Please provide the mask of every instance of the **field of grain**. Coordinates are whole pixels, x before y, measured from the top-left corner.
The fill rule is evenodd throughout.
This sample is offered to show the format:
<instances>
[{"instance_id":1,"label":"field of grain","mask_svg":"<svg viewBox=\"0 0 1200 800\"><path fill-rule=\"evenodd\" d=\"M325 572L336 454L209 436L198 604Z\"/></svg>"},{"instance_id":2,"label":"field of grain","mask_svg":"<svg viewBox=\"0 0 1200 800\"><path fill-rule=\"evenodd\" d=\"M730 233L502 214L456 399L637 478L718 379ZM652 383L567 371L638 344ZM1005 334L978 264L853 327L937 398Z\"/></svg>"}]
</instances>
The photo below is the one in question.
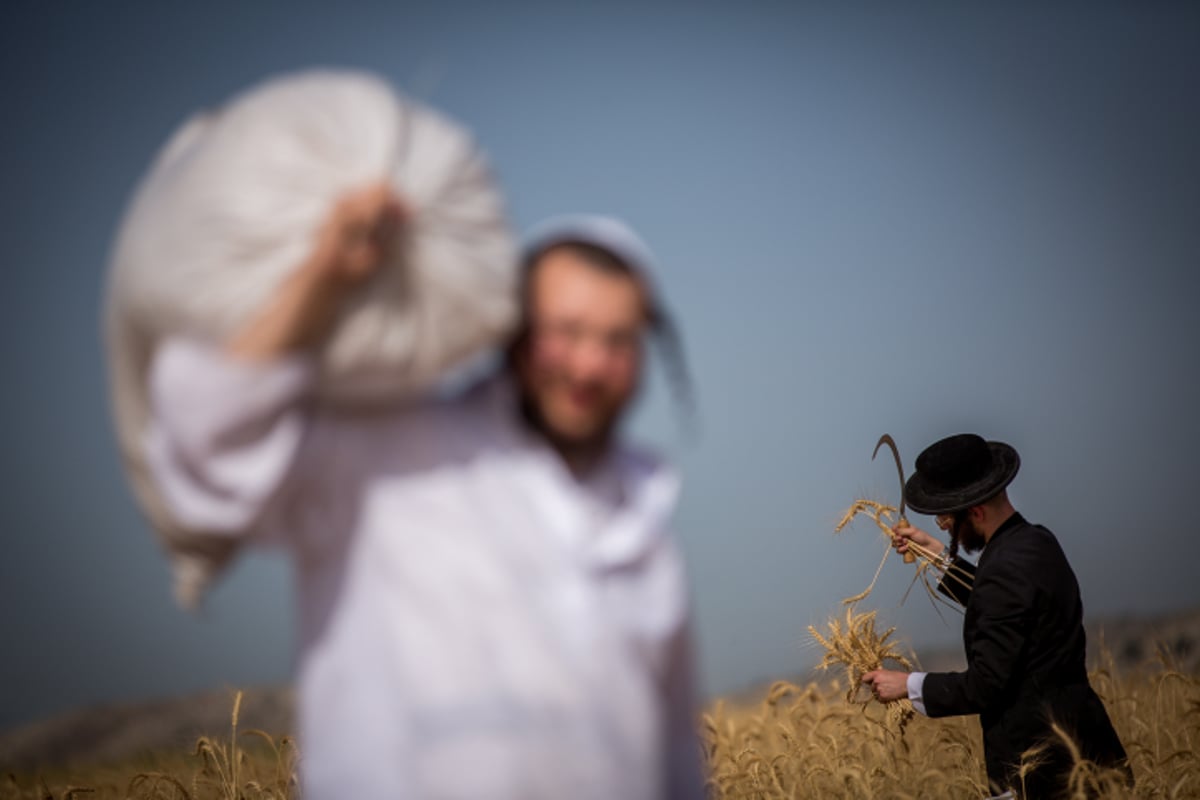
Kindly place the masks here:
<instances>
[{"instance_id":1,"label":"field of grain","mask_svg":"<svg viewBox=\"0 0 1200 800\"><path fill-rule=\"evenodd\" d=\"M887 712L876 703L848 703L844 687L778 683L772 687L757 705L735 707L719 703L703 718L713 797L726 798L908 798L931 797L976 798L988 796L977 717L931 720L918 715L905 725L902 736ZM1092 672L1092 685L1102 697L1129 754L1136 782L1133 792L1107 774L1079 765L1075 777L1079 797L1200 798L1200 676L1182 673L1165 664L1158 670L1122 676L1108 665Z\"/></svg>"},{"instance_id":2,"label":"field of grain","mask_svg":"<svg viewBox=\"0 0 1200 800\"><path fill-rule=\"evenodd\" d=\"M712 798L907 798L930 797L979 798L987 796L978 723L973 717L933 721L917 715L899 730L894 717L878 704L849 702L845 686L835 681L819 684L776 683L755 702L716 701L702 716L701 731L708 763ZM27 800L90 798L97 800L259 800L300 797L296 773L298 750L291 738L238 728L236 710L226 735L200 739L192 752L165 753L124 763L0 776L0 797ZM1134 792L1081 764L1075 774L1081 798L1089 788L1108 798L1200 798L1200 676L1179 671L1166 660L1156 669L1120 675L1108 661L1092 673L1092 683L1105 702L1129 754L1137 784Z\"/></svg>"}]
</instances>

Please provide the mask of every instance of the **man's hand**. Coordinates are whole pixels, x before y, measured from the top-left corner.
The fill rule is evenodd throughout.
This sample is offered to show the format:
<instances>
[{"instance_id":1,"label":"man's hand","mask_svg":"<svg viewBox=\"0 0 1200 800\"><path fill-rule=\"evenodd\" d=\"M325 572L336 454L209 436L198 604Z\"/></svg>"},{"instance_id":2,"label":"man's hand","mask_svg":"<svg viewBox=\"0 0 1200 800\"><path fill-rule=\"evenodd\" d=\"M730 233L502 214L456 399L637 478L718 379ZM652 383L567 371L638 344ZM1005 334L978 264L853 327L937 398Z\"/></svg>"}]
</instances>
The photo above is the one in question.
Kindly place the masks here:
<instances>
[{"instance_id":1,"label":"man's hand","mask_svg":"<svg viewBox=\"0 0 1200 800\"><path fill-rule=\"evenodd\" d=\"M874 697L881 702L888 702L908 697L907 681L909 673L900 671L879 669L863 675L862 682L871 686Z\"/></svg>"},{"instance_id":2,"label":"man's hand","mask_svg":"<svg viewBox=\"0 0 1200 800\"><path fill-rule=\"evenodd\" d=\"M895 535L892 539L892 545L901 555L909 552L910 543L915 544L929 552L929 554L935 556L941 553L944 548L944 544L931 535L920 529L910 525L904 524L892 528Z\"/></svg>"},{"instance_id":3,"label":"man's hand","mask_svg":"<svg viewBox=\"0 0 1200 800\"><path fill-rule=\"evenodd\" d=\"M229 353L238 358L248 360L268 360L290 351L315 347L329 334L347 294L377 271L396 242L398 229L408 215L404 205L387 184L379 183L346 194L333 206L319 232L314 246L308 257L283 284L277 294L228 344Z\"/></svg>"},{"instance_id":4,"label":"man's hand","mask_svg":"<svg viewBox=\"0 0 1200 800\"><path fill-rule=\"evenodd\" d=\"M397 231L408 215L407 209L386 183L378 183L346 194L334 205L319 233L314 254L304 268L331 277L354 283L364 280L374 273L394 243Z\"/></svg>"}]
</instances>

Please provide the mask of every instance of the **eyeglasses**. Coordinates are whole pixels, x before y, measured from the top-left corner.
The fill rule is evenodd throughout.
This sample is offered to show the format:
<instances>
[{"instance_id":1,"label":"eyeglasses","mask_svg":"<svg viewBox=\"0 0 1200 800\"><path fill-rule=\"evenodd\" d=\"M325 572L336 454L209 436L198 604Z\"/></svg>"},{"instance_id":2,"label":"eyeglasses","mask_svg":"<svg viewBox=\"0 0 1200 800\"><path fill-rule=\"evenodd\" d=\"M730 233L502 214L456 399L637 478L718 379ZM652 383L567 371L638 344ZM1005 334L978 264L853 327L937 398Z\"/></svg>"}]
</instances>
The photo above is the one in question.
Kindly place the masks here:
<instances>
[{"instance_id":1,"label":"eyeglasses","mask_svg":"<svg viewBox=\"0 0 1200 800\"><path fill-rule=\"evenodd\" d=\"M939 529L953 534L957 529L969 516L969 508L955 512L946 514L940 514L935 517L935 523Z\"/></svg>"}]
</instances>

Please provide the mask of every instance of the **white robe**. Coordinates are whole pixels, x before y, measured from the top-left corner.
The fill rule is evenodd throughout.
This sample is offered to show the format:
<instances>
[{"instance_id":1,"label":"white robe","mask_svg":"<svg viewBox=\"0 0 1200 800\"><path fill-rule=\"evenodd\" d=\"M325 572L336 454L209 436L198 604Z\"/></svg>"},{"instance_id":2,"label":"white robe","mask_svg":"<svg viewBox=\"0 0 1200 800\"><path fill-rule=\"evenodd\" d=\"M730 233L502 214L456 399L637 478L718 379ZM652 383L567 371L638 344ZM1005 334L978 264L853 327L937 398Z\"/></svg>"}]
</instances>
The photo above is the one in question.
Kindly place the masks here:
<instances>
[{"instance_id":1,"label":"white robe","mask_svg":"<svg viewBox=\"0 0 1200 800\"><path fill-rule=\"evenodd\" d=\"M703 796L695 727L685 576L680 555L667 527L679 491L676 474L646 454L618 445L594 477L581 484L543 442L521 424L510 382L496 377L454 400L433 400L401 410L353 416L317 411L310 401L315 365L299 355L267 365L238 364L205 345L175 338L160 346L149 377L154 420L146 441L152 474L180 523L213 535L280 543L291 552L296 567L300 626L297 682L304 791L307 799L440 798L595 798L599 800Z\"/></svg>"}]
</instances>

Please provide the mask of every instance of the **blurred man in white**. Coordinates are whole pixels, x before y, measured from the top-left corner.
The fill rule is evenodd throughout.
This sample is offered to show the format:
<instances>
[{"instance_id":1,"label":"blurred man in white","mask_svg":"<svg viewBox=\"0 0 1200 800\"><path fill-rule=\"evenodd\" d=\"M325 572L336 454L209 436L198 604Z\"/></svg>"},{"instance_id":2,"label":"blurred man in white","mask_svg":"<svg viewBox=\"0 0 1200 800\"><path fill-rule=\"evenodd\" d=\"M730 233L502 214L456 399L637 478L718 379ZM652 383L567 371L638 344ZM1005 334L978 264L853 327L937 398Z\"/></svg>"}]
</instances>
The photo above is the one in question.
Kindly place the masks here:
<instances>
[{"instance_id":1,"label":"blurred man in white","mask_svg":"<svg viewBox=\"0 0 1200 800\"><path fill-rule=\"evenodd\" d=\"M150 376L155 422L148 446L155 478L181 522L214 534L280 543L292 553L297 574L300 632L298 679L303 788L308 798L620 798L701 797L703 790L694 718L685 575L679 552L667 529L678 491L677 477L654 457L618 442L615 428L638 390L646 335L665 320L648 278L649 253L635 234L615 219L596 217L557 218L536 231L527 245L523 324L499 372L452 399L430 399L384 412L335 415L309 403L314 351L322 345L347 297L376 270L405 213L399 200L381 186L352 193L335 207L305 264L234 340L220 345L171 339L158 350Z\"/></svg>"}]
</instances>

